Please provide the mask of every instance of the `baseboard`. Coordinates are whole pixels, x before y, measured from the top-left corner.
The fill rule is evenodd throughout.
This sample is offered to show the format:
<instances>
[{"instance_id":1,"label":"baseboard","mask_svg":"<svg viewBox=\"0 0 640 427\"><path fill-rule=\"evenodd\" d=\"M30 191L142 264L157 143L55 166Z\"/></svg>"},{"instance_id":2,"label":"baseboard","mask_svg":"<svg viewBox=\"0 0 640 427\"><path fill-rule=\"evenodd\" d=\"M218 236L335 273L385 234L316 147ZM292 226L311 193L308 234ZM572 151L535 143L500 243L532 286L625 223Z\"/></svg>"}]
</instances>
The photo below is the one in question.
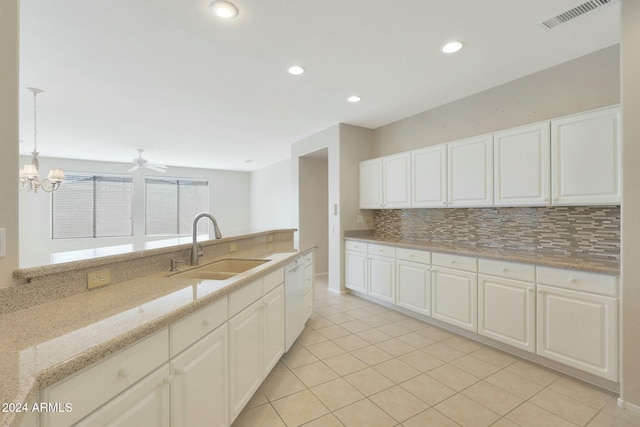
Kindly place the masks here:
<instances>
[{"instance_id":1,"label":"baseboard","mask_svg":"<svg viewBox=\"0 0 640 427\"><path fill-rule=\"evenodd\" d=\"M617 405L622 408L636 414L640 414L640 405L636 405L628 402L625 402L622 398L618 398L617 401Z\"/></svg>"}]
</instances>

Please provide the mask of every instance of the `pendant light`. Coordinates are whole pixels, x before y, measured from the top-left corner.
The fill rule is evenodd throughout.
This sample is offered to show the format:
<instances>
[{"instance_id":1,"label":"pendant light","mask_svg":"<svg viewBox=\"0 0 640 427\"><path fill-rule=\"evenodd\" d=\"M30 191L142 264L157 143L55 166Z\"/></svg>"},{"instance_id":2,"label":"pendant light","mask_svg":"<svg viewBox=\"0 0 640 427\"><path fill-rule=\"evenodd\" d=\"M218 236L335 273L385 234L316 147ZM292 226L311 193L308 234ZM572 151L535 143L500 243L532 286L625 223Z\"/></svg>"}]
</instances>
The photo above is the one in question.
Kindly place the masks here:
<instances>
[{"instance_id":1,"label":"pendant light","mask_svg":"<svg viewBox=\"0 0 640 427\"><path fill-rule=\"evenodd\" d=\"M55 168L49 171L47 178L41 181L39 178L39 164L37 146L37 117L36 98L38 94L44 92L36 88L26 88L33 93L34 105L34 147L32 153L32 158L31 163L27 164L20 171L19 177L21 186L23 190L36 192L40 188L46 192L53 192L60 188L60 186L64 179L64 170Z\"/></svg>"}]
</instances>

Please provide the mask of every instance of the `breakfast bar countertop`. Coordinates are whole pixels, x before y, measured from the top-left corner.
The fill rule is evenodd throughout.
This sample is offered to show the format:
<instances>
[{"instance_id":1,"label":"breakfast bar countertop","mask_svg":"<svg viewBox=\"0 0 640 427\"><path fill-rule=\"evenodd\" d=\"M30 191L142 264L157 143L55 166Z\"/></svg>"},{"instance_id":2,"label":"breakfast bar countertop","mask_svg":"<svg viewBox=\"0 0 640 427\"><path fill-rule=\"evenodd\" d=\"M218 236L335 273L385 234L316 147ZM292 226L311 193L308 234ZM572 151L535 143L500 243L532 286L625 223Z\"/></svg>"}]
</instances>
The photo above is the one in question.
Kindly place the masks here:
<instances>
[{"instance_id":1,"label":"breakfast bar countertop","mask_svg":"<svg viewBox=\"0 0 640 427\"><path fill-rule=\"evenodd\" d=\"M268 259L264 264L225 280L208 280L186 277L178 273L161 272L111 285L0 315L0 402L7 403L31 404L36 401L39 391L144 338L273 270L283 266L294 258L307 252L312 248L296 249L291 240L264 244L230 254L223 258ZM2 411L0 415L0 427L17 426L24 414ZM181 267L182 272L191 267Z\"/></svg>"}]
</instances>

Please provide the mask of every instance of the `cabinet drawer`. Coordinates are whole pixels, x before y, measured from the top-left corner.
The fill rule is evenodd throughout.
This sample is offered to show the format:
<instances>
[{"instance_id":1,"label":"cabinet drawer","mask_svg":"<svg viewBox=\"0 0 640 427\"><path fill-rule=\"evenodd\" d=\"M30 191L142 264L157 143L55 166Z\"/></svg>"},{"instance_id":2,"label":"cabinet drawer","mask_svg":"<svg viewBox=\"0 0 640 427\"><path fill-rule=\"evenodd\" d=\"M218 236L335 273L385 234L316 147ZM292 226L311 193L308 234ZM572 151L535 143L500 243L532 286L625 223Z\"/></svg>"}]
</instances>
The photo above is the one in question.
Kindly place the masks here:
<instances>
[{"instance_id":1,"label":"cabinet drawer","mask_svg":"<svg viewBox=\"0 0 640 427\"><path fill-rule=\"evenodd\" d=\"M173 357L222 324L228 319L228 307L227 296L199 310L185 318L175 323L170 326L171 338L171 356Z\"/></svg>"},{"instance_id":2,"label":"cabinet drawer","mask_svg":"<svg viewBox=\"0 0 640 427\"><path fill-rule=\"evenodd\" d=\"M438 266L446 267L456 269L473 272L477 272L477 258L473 257L464 256L447 254L439 253L432 253L432 264Z\"/></svg>"},{"instance_id":3,"label":"cabinet drawer","mask_svg":"<svg viewBox=\"0 0 640 427\"><path fill-rule=\"evenodd\" d=\"M349 251L360 252L366 253L367 251L367 244L362 242L355 241L351 241L347 240L346 242L345 240L345 249Z\"/></svg>"},{"instance_id":4,"label":"cabinet drawer","mask_svg":"<svg viewBox=\"0 0 640 427\"><path fill-rule=\"evenodd\" d=\"M246 285L230 294L229 297L229 304L228 317L230 318L241 311L255 301L262 297L262 278Z\"/></svg>"},{"instance_id":5,"label":"cabinet drawer","mask_svg":"<svg viewBox=\"0 0 640 427\"><path fill-rule=\"evenodd\" d=\"M73 424L112 398L120 393L169 360L169 332L167 328L145 339L118 352L107 359L92 366L71 377L44 390L43 401L48 402L70 402L73 406L73 411L66 413L44 413L44 425L53 427L68 426Z\"/></svg>"},{"instance_id":6,"label":"cabinet drawer","mask_svg":"<svg viewBox=\"0 0 640 427\"><path fill-rule=\"evenodd\" d=\"M313 264L313 252L310 252L305 255L304 256L304 263L305 267L309 266Z\"/></svg>"},{"instance_id":7,"label":"cabinet drawer","mask_svg":"<svg viewBox=\"0 0 640 427\"><path fill-rule=\"evenodd\" d=\"M614 297L618 296L617 283L617 277L609 275L562 269L547 267L537 267L537 283L549 285L579 291L604 295Z\"/></svg>"},{"instance_id":8,"label":"cabinet drawer","mask_svg":"<svg viewBox=\"0 0 640 427\"><path fill-rule=\"evenodd\" d=\"M535 266L533 265L485 259L480 258L478 261L478 269L479 273L529 282L535 282Z\"/></svg>"},{"instance_id":9,"label":"cabinet drawer","mask_svg":"<svg viewBox=\"0 0 640 427\"><path fill-rule=\"evenodd\" d=\"M280 284L284 283L284 269L280 268L268 274L263 277L263 295L267 293L276 288Z\"/></svg>"},{"instance_id":10,"label":"cabinet drawer","mask_svg":"<svg viewBox=\"0 0 640 427\"><path fill-rule=\"evenodd\" d=\"M400 248L396 248L396 258L398 259L410 261L420 263L427 264L431 264L431 253L427 251L416 250L410 249Z\"/></svg>"},{"instance_id":11,"label":"cabinet drawer","mask_svg":"<svg viewBox=\"0 0 640 427\"><path fill-rule=\"evenodd\" d=\"M368 246L368 255L374 255L386 257L395 257L395 247L382 245L370 244Z\"/></svg>"}]
</instances>

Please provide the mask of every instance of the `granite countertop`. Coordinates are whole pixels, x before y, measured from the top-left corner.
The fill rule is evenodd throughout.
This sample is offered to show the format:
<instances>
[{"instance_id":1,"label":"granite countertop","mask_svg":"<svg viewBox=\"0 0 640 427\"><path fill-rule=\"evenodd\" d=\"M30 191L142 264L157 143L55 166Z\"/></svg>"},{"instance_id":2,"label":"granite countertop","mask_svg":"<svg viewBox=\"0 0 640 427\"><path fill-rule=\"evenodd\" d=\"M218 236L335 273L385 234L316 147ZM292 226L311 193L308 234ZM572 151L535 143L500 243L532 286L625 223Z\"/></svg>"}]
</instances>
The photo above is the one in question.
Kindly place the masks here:
<instances>
[{"instance_id":1,"label":"granite countertop","mask_svg":"<svg viewBox=\"0 0 640 427\"><path fill-rule=\"evenodd\" d=\"M619 261L586 254L582 256L572 256L556 253L537 251L529 251L505 248L491 247L478 247L471 245L410 240L393 240L376 237L372 235L358 235L345 237L345 239L406 248L478 257L514 262L533 264L543 266L570 269L604 274L619 275L620 270Z\"/></svg>"},{"instance_id":2,"label":"granite countertop","mask_svg":"<svg viewBox=\"0 0 640 427\"><path fill-rule=\"evenodd\" d=\"M224 296L311 249L297 250L291 241L264 244L228 255L222 258L249 258L270 259L267 263L226 280L207 280L190 278L174 273L162 272L112 285L9 313L0 316L0 402L32 403L36 400L37 392L129 345L134 343ZM0 427L19 425L21 414L0 412ZM181 271L193 269L182 267Z\"/></svg>"}]
</instances>

